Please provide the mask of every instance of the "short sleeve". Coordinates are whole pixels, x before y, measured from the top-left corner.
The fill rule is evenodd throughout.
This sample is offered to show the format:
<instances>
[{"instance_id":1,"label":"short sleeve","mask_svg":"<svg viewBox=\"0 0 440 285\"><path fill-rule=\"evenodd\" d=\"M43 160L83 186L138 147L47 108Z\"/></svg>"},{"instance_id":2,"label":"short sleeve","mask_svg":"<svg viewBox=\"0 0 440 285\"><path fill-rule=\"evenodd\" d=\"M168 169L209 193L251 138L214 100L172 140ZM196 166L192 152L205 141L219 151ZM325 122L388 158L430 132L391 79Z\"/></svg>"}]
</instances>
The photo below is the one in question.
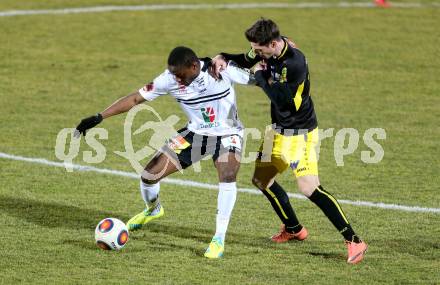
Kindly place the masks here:
<instances>
[{"instance_id":1,"label":"short sleeve","mask_svg":"<svg viewBox=\"0 0 440 285\"><path fill-rule=\"evenodd\" d=\"M160 75L153 80L153 82L151 82L140 89L139 88L139 92L144 99L148 101L151 101L162 95L166 95L168 93L170 84L169 72L167 71L166 71Z\"/></svg>"}]
</instances>

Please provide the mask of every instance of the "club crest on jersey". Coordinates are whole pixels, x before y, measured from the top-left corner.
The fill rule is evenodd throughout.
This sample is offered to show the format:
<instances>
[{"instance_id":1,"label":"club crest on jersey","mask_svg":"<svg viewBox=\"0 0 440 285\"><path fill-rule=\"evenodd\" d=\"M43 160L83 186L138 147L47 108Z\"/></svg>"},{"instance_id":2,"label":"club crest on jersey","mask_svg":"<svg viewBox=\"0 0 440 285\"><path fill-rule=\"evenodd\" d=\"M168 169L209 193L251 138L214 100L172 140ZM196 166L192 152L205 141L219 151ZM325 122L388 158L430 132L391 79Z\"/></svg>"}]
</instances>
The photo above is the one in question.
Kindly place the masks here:
<instances>
[{"instance_id":1,"label":"club crest on jersey","mask_svg":"<svg viewBox=\"0 0 440 285\"><path fill-rule=\"evenodd\" d=\"M207 124L201 124L200 127L203 128L208 128L217 127L220 125L219 122L215 122L215 119L216 117L214 109L211 107L207 107L205 108L201 108L200 110L202 114L204 121Z\"/></svg>"},{"instance_id":2,"label":"club crest on jersey","mask_svg":"<svg viewBox=\"0 0 440 285\"><path fill-rule=\"evenodd\" d=\"M287 67L284 67L282 70L281 74L280 83L288 82L287 81Z\"/></svg>"},{"instance_id":3,"label":"club crest on jersey","mask_svg":"<svg viewBox=\"0 0 440 285\"><path fill-rule=\"evenodd\" d=\"M202 108L200 109L202 113L205 123L214 122L215 118L215 113L213 108L211 107L205 107L207 108Z\"/></svg>"}]
</instances>

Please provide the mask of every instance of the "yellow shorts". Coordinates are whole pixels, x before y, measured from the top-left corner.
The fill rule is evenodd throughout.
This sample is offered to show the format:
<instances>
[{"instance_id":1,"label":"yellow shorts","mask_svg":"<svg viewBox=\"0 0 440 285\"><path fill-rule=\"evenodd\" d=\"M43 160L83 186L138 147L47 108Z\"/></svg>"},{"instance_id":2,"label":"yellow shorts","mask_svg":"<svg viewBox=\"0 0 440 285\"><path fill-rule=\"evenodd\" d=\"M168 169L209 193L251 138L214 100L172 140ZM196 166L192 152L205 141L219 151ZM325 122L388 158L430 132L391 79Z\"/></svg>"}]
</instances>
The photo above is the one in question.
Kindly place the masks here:
<instances>
[{"instance_id":1,"label":"yellow shorts","mask_svg":"<svg viewBox=\"0 0 440 285\"><path fill-rule=\"evenodd\" d=\"M295 176L297 177L309 175L318 175L318 166L316 149L319 139L318 128L315 129L305 134L290 136L284 136L272 130L267 131L259 150L259 155L256 161L256 168L262 168L271 166L275 166L280 174L283 172L290 166Z\"/></svg>"}]
</instances>

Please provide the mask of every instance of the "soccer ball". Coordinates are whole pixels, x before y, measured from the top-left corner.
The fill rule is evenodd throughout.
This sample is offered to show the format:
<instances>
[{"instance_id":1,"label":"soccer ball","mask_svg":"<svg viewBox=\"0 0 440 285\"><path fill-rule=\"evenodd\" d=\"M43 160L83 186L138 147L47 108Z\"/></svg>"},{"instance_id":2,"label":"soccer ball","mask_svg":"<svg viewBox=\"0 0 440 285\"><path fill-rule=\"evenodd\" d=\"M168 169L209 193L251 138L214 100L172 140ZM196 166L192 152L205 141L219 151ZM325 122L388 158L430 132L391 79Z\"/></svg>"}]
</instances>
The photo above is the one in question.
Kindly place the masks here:
<instances>
[{"instance_id":1,"label":"soccer ball","mask_svg":"<svg viewBox=\"0 0 440 285\"><path fill-rule=\"evenodd\" d=\"M127 242L129 237L128 230L125 224L121 220L114 218L106 218L99 222L95 230L95 238L97 246L102 249L107 250L119 250L123 248Z\"/></svg>"}]
</instances>

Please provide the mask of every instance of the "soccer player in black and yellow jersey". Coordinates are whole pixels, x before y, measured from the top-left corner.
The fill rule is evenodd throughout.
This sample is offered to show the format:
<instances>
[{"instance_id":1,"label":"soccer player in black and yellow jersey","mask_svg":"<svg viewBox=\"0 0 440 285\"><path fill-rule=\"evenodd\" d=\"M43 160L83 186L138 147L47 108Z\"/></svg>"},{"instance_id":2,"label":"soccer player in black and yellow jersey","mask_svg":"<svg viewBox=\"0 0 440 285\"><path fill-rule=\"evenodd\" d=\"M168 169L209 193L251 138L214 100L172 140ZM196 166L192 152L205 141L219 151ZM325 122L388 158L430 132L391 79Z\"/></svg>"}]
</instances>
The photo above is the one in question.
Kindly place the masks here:
<instances>
[{"instance_id":1,"label":"soccer player in black and yellow jersey","mask_svg":"<svg viewBox=\"0 0 440 285\"><path fill-rule=\"evenodd\" d=\"M307 238L309 232L298 220L285 191L275 180L276 176L290 167L296 177L299 190L320 208L337 229L344 237L348 250L348 263L359 263L363 258L368 246L355 233L347 218L336 199L322 187L319 180L318 173L316 146L318 142L318 124L312 99L310 95L310 79L306 58L300 50L292 46L288 39L281 36L278 27L271 19L260 19L244 33L252 48L248 53L235 55L222 53L213 59L213 72L215 73L224 66L227 60L234 60L240 67L253 68L257 85L261 87L271 102L272 129L266 133L260 148L252 181L255 186L261 190L270 202L283 224L280 232L270 238L275 242L286 242L290 240L303 240Z\"/></svg>"}]
</instances>

